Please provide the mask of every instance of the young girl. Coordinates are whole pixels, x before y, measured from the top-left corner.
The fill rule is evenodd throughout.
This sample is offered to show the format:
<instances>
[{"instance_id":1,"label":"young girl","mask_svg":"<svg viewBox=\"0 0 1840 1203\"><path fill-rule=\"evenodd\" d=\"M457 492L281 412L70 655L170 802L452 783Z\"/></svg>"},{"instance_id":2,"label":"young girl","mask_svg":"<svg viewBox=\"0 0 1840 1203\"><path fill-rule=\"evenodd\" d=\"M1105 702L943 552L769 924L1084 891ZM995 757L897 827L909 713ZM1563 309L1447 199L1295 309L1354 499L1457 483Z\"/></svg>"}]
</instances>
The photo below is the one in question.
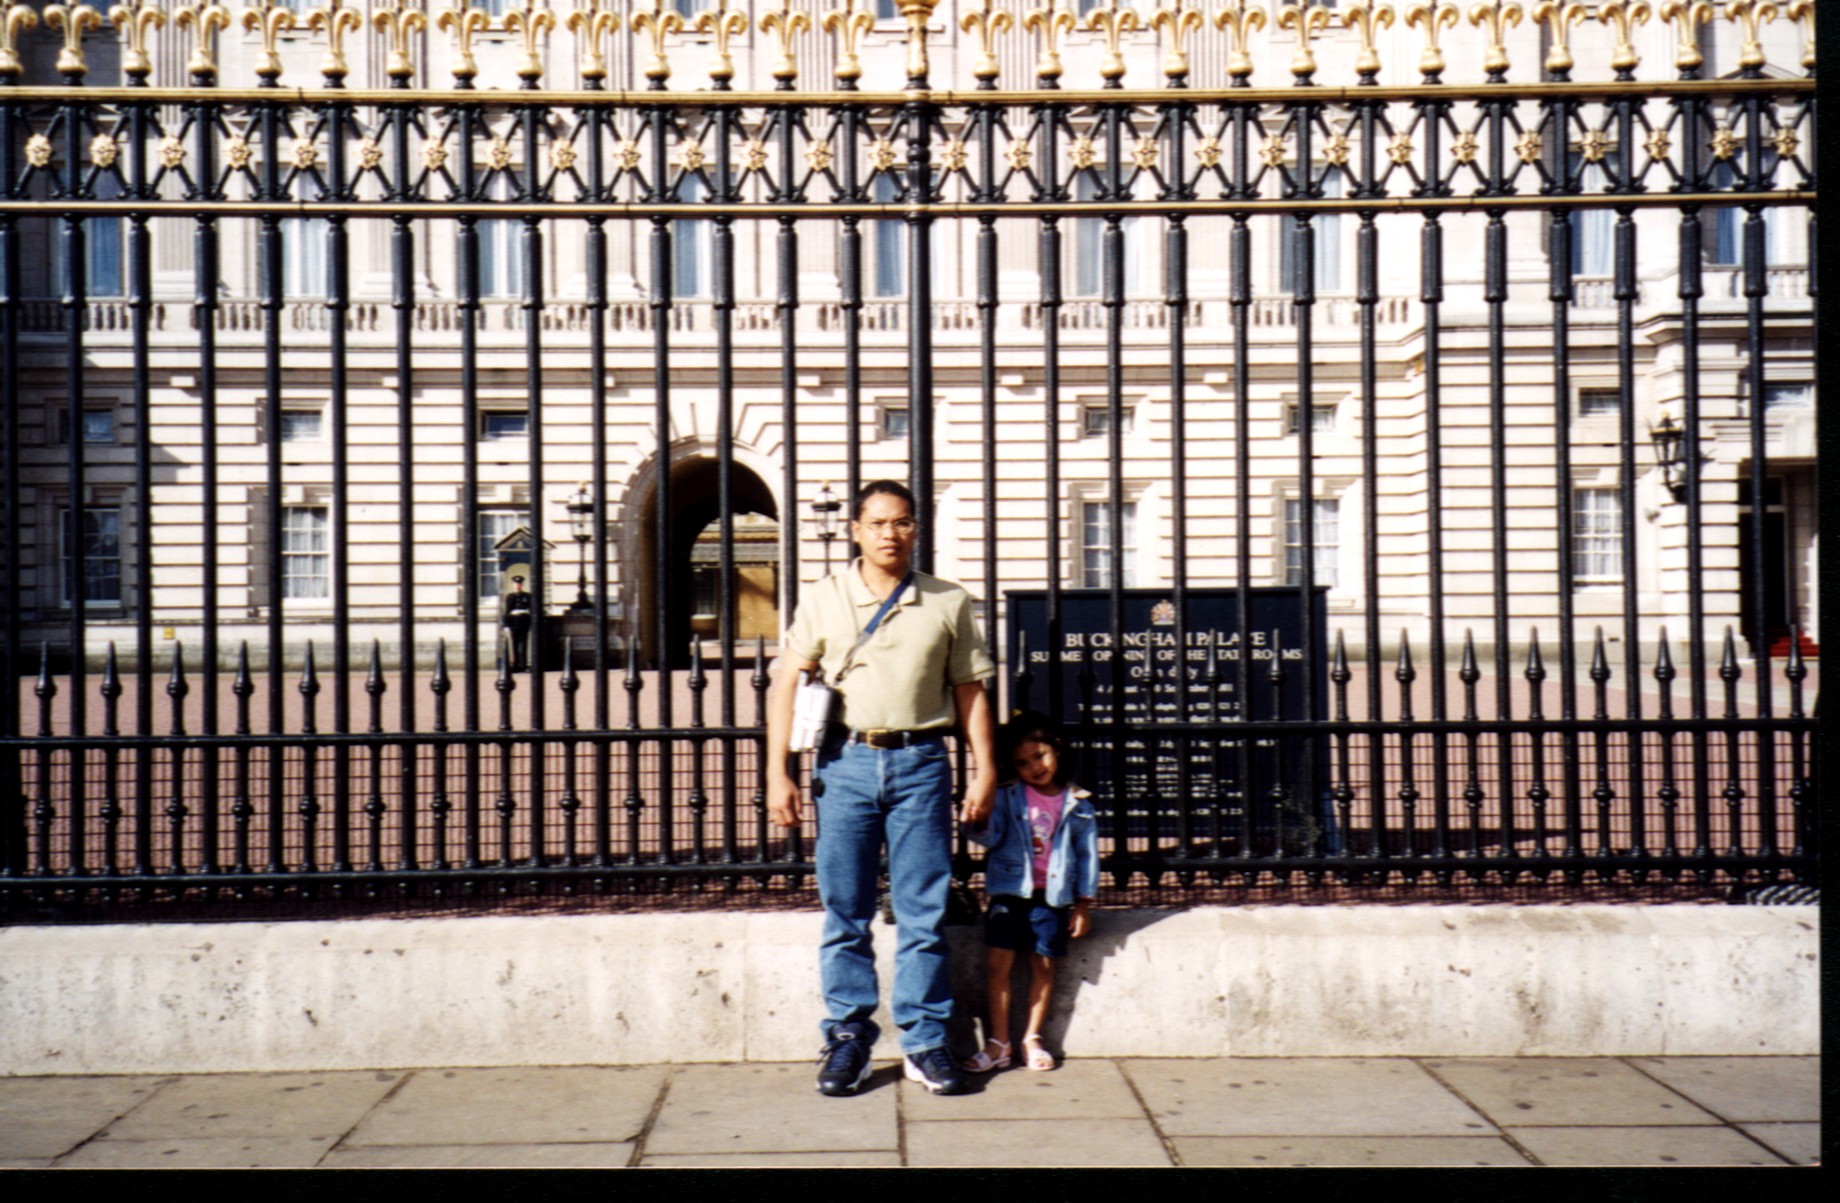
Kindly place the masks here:
<instances>
[{"instance_id":1,"label":"young girl","mask_svg":"<svg viewBox=\"0 0 1840 1203\"><path fill-rule=\"evenodd\" d=\"M1013 778L1001 786L985 827L968 832L972 840L988 849L984 882L991 897L985 927L988 956L989 1027L987 1045L963 1066L979 1073L1009 1067L1013 1056L1009 1036L1012 966L1017 951L1028 953L1031 967L1027 1029L1022 1038L1022 1057L1029 1070L1053 1070L1057 1061L1042 1043L1041 1031L1049 1010L1056 958L1066 955L1068 937L1082 938L1091 928L1090 907L1098 885L1097 823L1088 793L1069 782L1065 740L1044 715L1029 713L1018 716L999 730L998 770Z\"/></svg>"}]
</instances>

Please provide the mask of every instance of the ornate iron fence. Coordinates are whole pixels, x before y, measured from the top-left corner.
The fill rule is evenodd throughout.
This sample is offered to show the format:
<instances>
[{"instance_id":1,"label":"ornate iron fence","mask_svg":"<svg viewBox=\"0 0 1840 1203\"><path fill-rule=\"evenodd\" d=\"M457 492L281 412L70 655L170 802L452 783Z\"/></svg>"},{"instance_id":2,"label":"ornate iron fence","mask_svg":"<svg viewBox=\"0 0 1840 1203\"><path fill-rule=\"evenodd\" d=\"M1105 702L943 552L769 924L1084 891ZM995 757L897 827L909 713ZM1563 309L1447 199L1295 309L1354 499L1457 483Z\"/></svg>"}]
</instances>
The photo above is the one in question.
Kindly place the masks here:
<instances>
[{"instance_id":1,"label":"ornate iron fence","mask_svg":"<svg viewBox=\"0 0 1840 1203\"><path fill-rule=\"evenodd\" d=\"M5 624L0 699L0 898L280 897L313 889L618 888L657 878L796 885L813 870L803 835L768 828L759 773L768 645L836 531L801 536L801 507L878 475L907 476L922 502L921 562L968 580L1004 663L998 700L1068 715L1106 803L1107 865L1118 888L1257 881L1800 881L1817 863L1804 517L1815 372L1813 4L1787 6L1810 33L1797 76L1765 61L1778 5L1624 4L1448 4L1253 4L1045 7L1017 21L987 1L944 28L960 90L934 88L935 3L901 0L898 17L762 6L745 66L771 90L733 88L747 16L726 6L636 6L586 0L567 16L569 51L542 0L427 14L411 0L247 9L249 88L219 80L223 7L135 0L100 12L5 2L0 50L0 313ZM504 528L521 523L540 608L528 675L492 622ZM1638 45L1665 23L1679 77L1640 79ZM710 86L672 91L672 58L695 31ZM859 54L901 59L903 88L863 90ZM797 86L823 31L836 47L830 90ZM1731 74L1710 79L1708 21L1728 17ZM1062 53L1097 64L1098 89L1063 88ZM487 55L518 90L475 87ZM316 64L314 86L283 85L286 62ZM1420 80L1381 83L1408 46ZM1511 80L1513 55L1542 57L1540 77ZM737 528L752 513L778 525L763 543ZM1032 54L1032 87L997 84ZM1575 54L1613 77L1573 81ZM577 544L552 563L543 532ZM1324 85L1318 52L1349 82Z\"/></svg>"}]
</instances>

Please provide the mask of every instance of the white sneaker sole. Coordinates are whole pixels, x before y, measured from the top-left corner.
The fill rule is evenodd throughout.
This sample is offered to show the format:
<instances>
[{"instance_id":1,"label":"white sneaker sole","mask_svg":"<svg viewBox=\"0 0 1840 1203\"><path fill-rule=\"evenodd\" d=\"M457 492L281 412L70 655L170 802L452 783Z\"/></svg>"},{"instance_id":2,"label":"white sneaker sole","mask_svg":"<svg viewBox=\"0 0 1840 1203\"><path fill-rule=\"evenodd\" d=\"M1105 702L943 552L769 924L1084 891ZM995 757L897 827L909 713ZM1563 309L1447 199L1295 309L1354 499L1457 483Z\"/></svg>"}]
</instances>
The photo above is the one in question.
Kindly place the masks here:
<instances>
[{"instance_id":1,"label":"white sneaker sole","mask_svg":"<svg viewBox=\"0 0 1840 1203\"><path fill-rule=\"evenodd\" d=\"M825 1094L829 1097L845 1097L856 1094L864 1082L872 1075L873 1065L871 1061L866 1060L857 1079L844 1090L832 1092L825 1091L822 1083L818 1083L815 1087L821 1094Z\"/></svg>"},{"instance_id":2,"label":"white sneaker sole","mask_svg":"<svg viewBox=\"0 0 1840 1203\"><path fill-rule=\"evenodd\" d=\"M904 1075L907 1080L918 1083L931 1093L938 1094L943 1094L947 1092L947 1087L942 1083L937 1083L926 1077L923 1071L916 1068L911 1059L903 1058Z\"/></svg>"}]
</instances>

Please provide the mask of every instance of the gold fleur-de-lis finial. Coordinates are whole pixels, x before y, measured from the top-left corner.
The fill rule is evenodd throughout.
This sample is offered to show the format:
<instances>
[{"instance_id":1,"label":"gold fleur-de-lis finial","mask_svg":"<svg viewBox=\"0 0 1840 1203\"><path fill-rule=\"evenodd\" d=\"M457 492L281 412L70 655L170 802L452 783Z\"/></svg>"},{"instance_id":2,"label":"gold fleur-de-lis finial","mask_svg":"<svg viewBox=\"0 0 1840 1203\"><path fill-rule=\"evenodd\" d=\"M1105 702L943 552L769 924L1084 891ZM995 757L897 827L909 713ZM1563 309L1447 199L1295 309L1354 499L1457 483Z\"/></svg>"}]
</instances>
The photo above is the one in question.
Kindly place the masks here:
<instances>
[{"instance_id":1,"label":"gold fleur-de-lis finial","mask_svg":"<svg viewBox=\"0 0 1840 1203\"><path fill-rule=\"evenodd\" d=\"M1013 27L1014 21L1009 11L995 8L993 0L981 0L981 9L967 13L961 18L960 27L965 33L977 33L980 48L978 57L974 60L973 75L988 87L1000 74L1000 64L994 52L995 35Z\"/></svg>"},{"instance_id":2,"label":"gold fleur-de-lis finial","mask_svg":"<svg viewBox=\"0 0 1840 1203\"><path fill-rule=\"evenodd\" d=\"M844 0L843 6L824 15L821 23L823 29L831 33L837 45L834 77L841 82L851 85L862 75L862 69L857 49L858 39L874 27L874 16L856 8L857 0Z\"/></svg>"},{"instance_id":3,"label":"gold fleur-de-lis finial","mask_svg":"<svg viewBox=\"0 0 1840 1203\"><path fill-rule=\"evenodd\" d=\"M86 74L87 68L81 43L84 32L101 27L102 17L95 9L80 3L50 5L44 11L45 23L49 29L61 29L64 34L64 43L56 63L56 69L60 74L78 76Z\"/></svg>"},{"instance_id":4,"label":"gold fleur-de-lis finial","mask_svg":"<svg viewBox=\"0 0 1840 1203\"><path fill-rule=\"evenodd\" d=\"M272 84L280 78L283 68L277 49L279 33L296 28L296 18L293 10L281 6L277 0L257 0L256 5L244 9L241 22L246 30L257 32L261 40L262 48L256 59L254 72L266 84Z\"/></svg>"},{"instance_id":5,"label":"gold fleur-de-lis finial","mask_svg":"<svg viewBox=\"0 0 1840 1203\"><path fill-rule=\"evenodd\" d=\"M735 73L733 58L729 50L729 39L745 32L748 26L748 19L743 13L727 11L728 0L716 0L716 8L697 14L694 25L699 32L713 35L716 50L708 73L719 86L725 86Z\"/></svg>"},{"instance_id":6,"label":"gold fleur-de-lis finial","mask_svg":"<svg viewBox=\"0 0 1840 1203\"><path fill-rule=\"evenodd\" d=\"M662 88L672 73L665 50L665 39L669 34L681 31L683 22L680 15L673 9L667 8L667 0L652 0L654 6L650 12L642 11L630 16L629 27L634 33L644 32L649 35L652 45L652 56L645 75L654 88Z\"/></svg>"},{"instance_id":7,"label":"gold fleur-de-lis finial","mask_svg":"<svg viewBox=\"0 0 1840 1203\"><path fill-rule=\"evenodd\" d=\"M1815 7L1814 0L1792 0L1786 10L1786 14L1790 19L1800 21L1804 28L1803 56L1800 63L1806 70L1813 71L1816 65L1816 46Z\"/></svg>"},{"instance_id":8,"label":"gold fleur-de-lis finial","mask_svg":"<svg viewBox=\"0 0 1840 1203\"><path fill-rule=\"evenodd\" d=\"M214 78L218 72L215 57L216 33L230 27L231 19L229 12L213 0L189 0L180 5L172 20L176 28L191 28L193 35L193 49L188 59L187 73L195 77Z\"/></svg>"},{"instance_id":9,"label":"gold fleur-de-lis finial","mask_svg":"<svg viewBox=\"0 0 1840 1203\"><path fill-rule=\"evenodd\" d=\"M1601 22L1615 26L1617 33L1617 44L1611 63L1613 69L1621 73L1633 72L1640 63L1640 56L1634 45L1633 26L1648 22L1652 14L1650 6L1645 0L1603 0L1597 7L1597 17Z\"/></svg>"},{"instance_id":10,"label":"gold fleur-de-lis finial","mask_svg":"<svg viewBox=\"0 0 1840 1203\"><path fill-rule=\"evenodd\" d=\"M1541 0L1532 10L1533 22L1545 24L1548 28L1550 47L1545 63L1546 70L1556 75L1568 72L1575 63L1569 49L1569 27L1586 19L1588 12L1584 5L1573 0Z\"/></svg>"},{"instance_id":11,"label":"gold fleur-de-lis finial","mask_svg":"<svg viewBox=\"0 0 1840 1203\"><path fill-rule=\"evenodd\" d=\"M1225 5L1215 14L1215 25L1230 35L1228 66L1228 73L1236 82L1243 81L1252 74L1253 66L1248 47L1251 32L1267 24L1268 17L1264 9L1256 6L1249 7L1248 0L1225 0Z\"/></svg>"},{"instance_id":12,"label":"gold fleur-de-lis finial","mask_svg":"<svg viewBox=\"0 0 1840 1203\"><path fill-rule=\"evenodd\" d=\"M544 73L542 58L538 51L540 35L554 29L556 19L548 7L547 0L516 0L518 7L505 14L505 25L508 30L521 34L523 47L516 73L527 87L534 86Z\"/></svg>"},{"instance_id":13,"label":"gold fleur-de-lis finial","mask_svg":"<svg viewBox=\"0 0 1840 1203\"><path fill-rule=\"evenodd\" d=\"M1426 47L1421 57L1419 69L1427 77L1441 74L1446 64L1440 44L1440 28L1454 28L1460 23L1460 15L1455 5L1446 0L1431 0L1427 2L1414 3L1407 11L1406 20L1408 27L1421 25L1425 27Z\"/></svg>"},{"instance_id":14,"label":"gold fleur-de-lis finial","mask_svg":"<svg viewBox=\"0 0 1840 1203\"><path fill-rule=\"evenodd\" d=\"M1331 20L1330 12L1309 0L1299 0L1281 7L1277 19L1279 28L1296 30L1298 46L1291 63L1291 70L1298 78L1306 78L1315 73L1316 65L1309 43L1316 34L1328 26Z\"/></svg>"},{"instance_id":15,"label":"gold fleur-de-lis finial","mask_svg":"<svg viewBox=\"0 0 1840 1203\"><path fill-rule=\"evenodd\" d=\"M17 49L18 38L26 31L38 24L37 12L18 0L0 0L0 77L17 76L23 73L23 64Z\"/></svg>"},{"instance_id":16,"label":"gold fleur-de-lis finial","mask_svg":"<svg viewBox=\"0 0 1840 1203\"><path fill-rule=\"evenodd\" d=\"M321 74L335 85L349 73L343 42L347 33L361 30L363 22L360 14L353 9L345 7L345 0L325 0L325 7L313 9L307 14L306 23L309 29L315 31L325 30L327 37L327 51L321 62Z\"/></svg>"},{"instance_id":17,"label":"gold fleur-de-lis finial","mask_svg":"<svg viewBox=\"0 0 1840 1203\"><path fill-rule=\"evenodd\" d=\"M1386 3L1370 3L1365 0L1352 0L1343 15L1343 25L1347 28L1359 27L1361 42L1355 65L1357 73L1366 76L1376 76L1382 66L1374 41L1377 28L1392 26L1396 16L1391 5Z\"/></svg>"},{"instance_id":18,"label":"gold fleur-de-lis finial","mask_svg":"<svg viewBox=\"0 0 1840 1203\"><path fill-rule=\"evenodd\" d=\"M780 49L772 71L775 79L787 87L797 79L798 70L794 48L794 37L799 31L811 29L809 14L792 9L791 0L779 0L780 8L768 12L759 20L762 31L776 33Z\"/></svg>"},{"instance_id":19,"label":"gold fleur-de-lis finial","mask_svg":"<svg viewBox=\"0 0 1840 1203\"><path fill-rule=\"evenodd\" d=\"M580 75L585 81L603 81L608 75L606 45L610 36L620 28L621 18L613 8L614 0L577 0L577 5L566 18L565 26L576 35L581 65Z\"/></svg>"},{"instance_id":20,"label":"gold fleur-de-lis finial","mask_svg":"<svg viewBox=\"0 0 1840 1203\"><path fill-rule=\"evenodd\" d=\"M148 0L122 0L109 9L109 22L124 33L126 42L121 61L123 73L132 79L143 81L152 73L152 63L147 47L147 40L150 30L165 25L166 13Z\"/></svg>"},{"instance_id":21,"label":"gold fleur-de-lis finial","mask_svg":"<svg viewBox=\"0 0 1840 1203\"><path fill-rule=\"evenodd\" d=\"M436 16L436 27L449 33L454 41L454 61L450 73L465 86L477 76L478 70L473 48L473 38L490 27L490 16L486 8L474 6L471 0L458 0Z\"/></svg>"},{"instance_id":22,"label":"gold fleur-de-lis finial","mask_svg":"<svg viewBox=\"0 0 1840 1203\"><path fill-rule=\"evenodd\" d=\"M1035 30L1041 39L1041 49L1038 55L1036 73L1039 79L1046 81L1058 80L1063 70L1058 48L1059 36L1075 29L1077 20L1064 5L1064 0L1047 0L1043 8L1031 10L1023 16L1024 30Z\"/></svg>"},{"instance_id":23,"label":"gold fleur-de-lis finial","mask_svg":"<svg viewBox=\"0 0 1840 1203\"><path fill-rule=\"evenodd\" d=\"M924 86L929 72L927 45L928 25L931 15L940 0L899 0L899 10L908 23L908 51L907 66L908 82L910 87Z\"/></svg>"},{"instance_id":24,"label":"gold fleur-de-lis finial","mask_svg":"<svg viewBox=\"0 0 1840 1203\"><path fill-rule=\"evenodd\" d=\"M1106 51L1101 61L1100 72L1108 86L1116 86L1126 72L1126 65L1121 51L1120 40L1123 34L1140 28L1141 22L1135 10L1130 8L1119 9L1119 0L1104 0L1103 6L1094 8L1087 16L1086 27L1089 31L1103 34L1106 44Z\"/></svg>"},{"instance_id":25,"label":"gold fleur-de-lis finial","mask_svg":"<svg viewBox=\"0 0 1840 1203\"><path fill-rule=\"evenodd\" d=\"M372 0L371 21L373 28L389 37L389 48L386 61L386 74L403 86L414 77L415 69L410 50L410 34L427 28L427 17L418 4L418 0Z\"/></svg>"},{"instance_id":26,"label":"gold fleur-de-lis finial","mask_svg":"<svg viewBox=\"0 0 1840 1203\"><path fill-rule=\"evenodd\" d=\"M1174 84L1180 84L1188 76L1190 68L1186 45L1189 34L1205 29L1205 19L1200 11L1185 7L1185 0L1172 0L1172 8L1157 8L1148 21L1151 28L1164 30L1169 42L1169 48L1164 61L1164 75Z\"/></svg>"},{"instance_id":27,"label":"gold fleur-de-lis finial","mask_svg":"<svg viewBox=\"0 0 1840 1203\"><path fill-rule=\"evenodd\" d=\"M1663 20L1677 27L1676 66L1683 71L1695 70L1703 64L1704 57L1699 47L1699 29L1716 19L1716 11L1710 0L1664 0L1659 11Z\"/></svg>"},{"instance_id":28,"label":"gold fleur-de-lis finial","mask_svg":"<svg viewBox=\"0 0 1840 1203\"><path fill-rule=\"evenodd\" d=\"M1520 23L1523 15L1521 5L1513 0L1484 0L1472 7L1470 19L1473 26L1488 28L1489 41L1484 60L1484 69L1491 76L1502 76L1509 69L1510 63L1505 44L1506 28Z\"/></svg>"},{"instance_id":29,"label":"gold fleur-de-lis finial","mask_svg":"<svg viewBox=\"0 0 1840 1203\"><path fill-rule=\"evenodd\" d=\"M1740 50L1739 66L1747 70L1762 67L1766 61L1761 42L1760 26L1776 19L1780 12L1774 0L1726 0L1724 15L1726 19L1741 24L1743 28L1743 39Z\"/></svg>"}]
</instances>

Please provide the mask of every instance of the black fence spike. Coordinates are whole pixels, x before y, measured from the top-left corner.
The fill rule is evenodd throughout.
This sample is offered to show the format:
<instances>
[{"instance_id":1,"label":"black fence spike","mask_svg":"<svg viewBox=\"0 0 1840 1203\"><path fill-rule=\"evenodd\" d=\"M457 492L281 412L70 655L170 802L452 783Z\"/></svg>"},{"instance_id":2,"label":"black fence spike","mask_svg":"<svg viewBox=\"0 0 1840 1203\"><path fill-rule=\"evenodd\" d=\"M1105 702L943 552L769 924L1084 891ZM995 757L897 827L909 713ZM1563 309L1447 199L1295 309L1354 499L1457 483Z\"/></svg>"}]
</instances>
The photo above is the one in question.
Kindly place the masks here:
<instances>
[{"instance_id":1,"label":"black fence spike","mask_svg":"<svg viewBox=\"0 0 1840 1203\"><path fill-rule=\"evenodd\" d=\"M579 688L580 682L574 668L573 636L565 636L562 641L563 664L557 687L567 694L572 693Z\"/></svg>"},{"instance_id":2,"label":"black fence spike","mask_svg":"<svg viewBox=\"0 0 1840 1203\"><path fill-rule=\"evenodd\" d=\"M1544 666L1539 637L1537 628L1531 628L1525 679L1537 686L1546 679L1547 673Z\"/></svg>"},{"instance_id":3,"label":"black fence spike","mask_svg":"<svg viewBox=\"0 0 1840 1203\"><path fill-rule=\"evenodd\" d=\"M175 640L172 666L166 690L169 696L175 699L182 699L190 692L185 672L182 648L182 642Z\"/></svg>"},{"instance_id":4,"label":"black fence spike","mask_svg":"<svg viewBox=\"0 0 1840 1203\"><path fill-rule=\"evenodd\" d=\"M250 665L248 640L242 640L239 646L237 671L232 684L232 693L240 698L247 699L255 691Z\"/></svg>"},{"instance_id":5,"label":"black fence spike","mask_svg":"<svg viewBox=\"0 0 1840 1203\"><path fill-rule=\"evenodd\" d=\"M1656 680L1665 684L1674 680L1677 674L1672 661L1668 638L1667 630L1665 626L1659 628L1656 662L1653 674Z\"/></svg>"},{"instance_id":6,"label":"black fence spike","mask_svg":"<svg viewBox=\"0 0 1840 1203\"><path fill-rule=\"evenodd\" d=\"M373 637L365 690L375 698L381 696L387 688L383 675L381 660L381 648L379 639Z\"/></svg>"},{"instance_id":7,"label":"black fence spike","mask_svg":"<svg viewBox=\"0 0 1840 1203\"><path fill-rule=\"evenodd\" d=\"M694 635L692 641L690 672L687 679L687 686L694 692L700 692L706 688L707 682L703 664L703 648L701 635Z\"/></svg>"},{"instance_id":8,"label":"black fence spike","mask_svg":"<svg viewBox=\"0 0 1840 1203\"><path fill-rule=\"evenodd\" d=\"M1217 641L1211 634L1207 641L1204 668L1204 680L1210 687L1217 684L1220 678L1219 659Z\"/></svg>"},{"instance_id":9,"label":"black fence spike","mask_svg":"<svg viewBox=\"0 0 1840 1203\"><path fill-rule=\"evenodd\" d=\"M1726 683L1734 683L1742 678L1742 673L1738 660L1733 629L1730 625L1725 627L1722 656L1719 675Z\"/></svg>"},{"instance_id":10,"label":"black fence spike","mask_svg":"<svg viewBox=\"0 0 1840 1203\"><path fill-rule=\"evenodd\" d=\"M1480 678L1480 672L1477 666L1473 632L1466 627L1459 672L1459 678L1467 685L1474 685Z\"/></svg>"},{"instance_id":11,"label":"black fence spike","mask_svg":"<svg viewBox=\"0 0 1840 1203\"><path fill-rule=\"evenodd\" d=\"M1331 680L1339 686L1344 686L1351 680L1352 674L1348 664L1346 653L1344 632L1338 630L1335 635L1335 642L1330 675Z\"/></svg>"},{"instance_id":12,"label":"black fence spike","mask_svg":"<svg viewBox=\"0 0 1840 1203\"><path fill-rule=\"evenodd\" d=\"M1790 632L1789 650L1784 669L1785 678L1791 681L1799 682L1805 678L1807 671L1801 648L1802 630L1799 626L1792 626Z\"/></svg>"},{"instance_id":13,"label":"black fence spike","mask_svg":"<svg viewBox=\"0 0 1840 1203\"><path fill-rule=\"evenodd\" d=\"M99 691L101 696L112 701L120 697L123 691L119 678L116 641L111 640L108 644L104 665L104 669Z\"/></svg>"},{"instance_id":14,"label":"black fence spike","mask_svg":"<svg viewBox=\"0 0 1840 1203\"><path fill-rule=\"evenodd\" d=\"M308 640L305 647L304 661L299 688L302 695L310 700L318 695L320 689L317 674L314 646L312 640Z\"/></svg>"},{"instance_id":15,"label":"black fence spike","mask_svg":"<svg viewBox=\"0 0 1840 1203\"><path fill-rule=\"evenodd\" d=\"M766 664L764 635L756 635L754 661L754 667L750 683L756 691L764 690L768 683Z\"/></svg>"},{"instance_id":16,"label":"black fence spike","mask_svg":"<svg viewBox=\"0 0 1840 1203\"><path fill-rule=\"evenodd\" d=\"M48 701L57 695L57 687L50 671L51 656L49 641L43 641L41 646L40 671L35 689L35 696L44 701Z\"/></svg>"},{"instance_id":17,"label":"black fence spike","mask_svg":"<svg viewBox=\"0 0 1840 1203\"><path fill-rule=\"evenodd\" d=\"M1399 644L1398 664L1395 675L1398 681L1408 685L1415 681L1416 673L1409 641L1409 632L1402 629Z\"/></svg>"},{"instance_id":18,"label":"black fence spike","mask_svg":"<svg viewBox=\"0 0 1840 1203\"><path fill-rule=\"evenodd\" d=\"M452 689L447 660L447 648L445 637L437 639L437 648L434 666L431 676L430 689L438 697L444 696Z\"/></svg>"},{"instance_id":19,"label":"black fence spike","mask_svg":"<svg viewBox=\"0 0 1840 1203\"><path fill-rule=\"evenodd\" d=\"M1598 626L1595 631L1592 663L1589 672L1590 678L1600 685L1608 682L1611 676L1611 671L1608 663L1606 643L1602 627Z\"/></svg>"}]
</instances>

